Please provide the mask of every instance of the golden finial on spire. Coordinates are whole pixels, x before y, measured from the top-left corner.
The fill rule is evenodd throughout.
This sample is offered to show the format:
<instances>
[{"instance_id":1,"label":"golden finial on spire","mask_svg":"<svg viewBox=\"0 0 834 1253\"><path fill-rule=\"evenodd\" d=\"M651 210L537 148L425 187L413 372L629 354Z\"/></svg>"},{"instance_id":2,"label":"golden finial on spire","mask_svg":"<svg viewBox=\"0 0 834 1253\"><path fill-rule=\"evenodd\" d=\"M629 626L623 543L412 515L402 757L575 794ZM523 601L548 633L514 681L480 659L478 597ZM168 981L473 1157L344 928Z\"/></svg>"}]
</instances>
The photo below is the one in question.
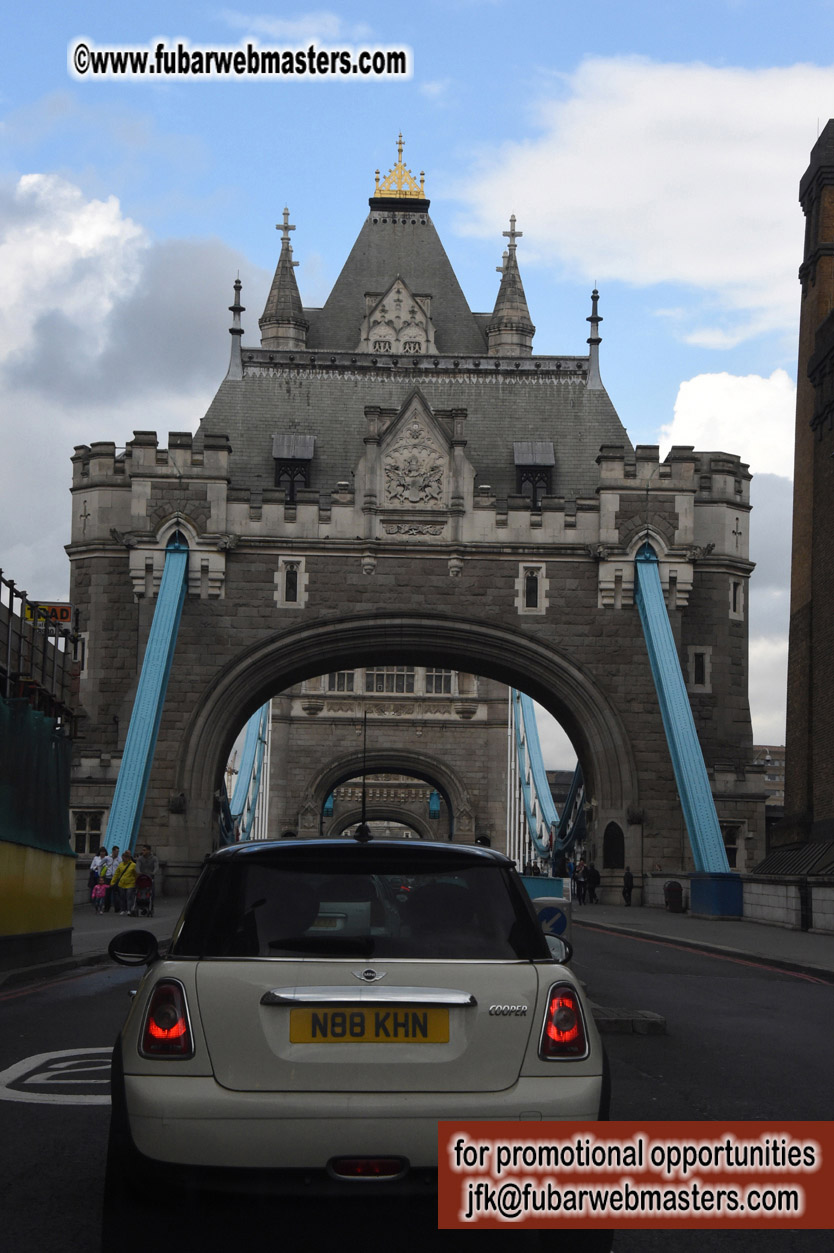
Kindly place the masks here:
<instances>
[{"instance_id":1,"label":"golden finial on spire","mask_svg":"<svg viewBox=\"0 0 834 1253\"><path fill-rule=\"evenodd\" d=\"M403 163L402 158L404 143L401 131L397 140L398 161L381 183L379 179L379 171L376 171L376 178L374 196L379 197L401 199L406 198L423 199L425 195L424 188L424 171L420 175L420 183L418 184L412 173Z\"/></svg>"}]
</instances>

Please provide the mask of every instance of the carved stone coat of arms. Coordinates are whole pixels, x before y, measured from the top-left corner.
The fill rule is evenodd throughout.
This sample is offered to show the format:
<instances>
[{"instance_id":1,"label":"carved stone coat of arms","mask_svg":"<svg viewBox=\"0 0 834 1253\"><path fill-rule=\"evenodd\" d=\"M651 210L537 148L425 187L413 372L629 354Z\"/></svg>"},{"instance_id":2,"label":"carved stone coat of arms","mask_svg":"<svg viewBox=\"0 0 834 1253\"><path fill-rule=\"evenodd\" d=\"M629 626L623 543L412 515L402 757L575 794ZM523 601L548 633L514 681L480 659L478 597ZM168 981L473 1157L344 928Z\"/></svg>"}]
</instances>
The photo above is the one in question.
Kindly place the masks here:
<instances>
[{"instance_id":1,"label":"carved stone coat of arms","mask_svg":"<svg viewBox=\"0 0 834 1253\"><path fill-rule=\"evenodd\" d=\"M413 420L384 458L385 488L385 500L387 504L405 506L442 507L444 459L419 422Z\"/></svg>"}]
</instances>

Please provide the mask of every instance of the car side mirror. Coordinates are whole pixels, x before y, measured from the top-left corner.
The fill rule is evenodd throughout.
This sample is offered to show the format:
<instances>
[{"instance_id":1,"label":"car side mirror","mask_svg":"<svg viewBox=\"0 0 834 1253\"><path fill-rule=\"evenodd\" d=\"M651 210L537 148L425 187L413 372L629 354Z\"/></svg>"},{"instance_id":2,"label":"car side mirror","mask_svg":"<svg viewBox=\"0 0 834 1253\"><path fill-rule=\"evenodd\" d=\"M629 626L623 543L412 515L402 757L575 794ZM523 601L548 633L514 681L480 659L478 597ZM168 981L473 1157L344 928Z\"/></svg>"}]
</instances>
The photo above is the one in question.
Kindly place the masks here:
<instances>
[{"instance_id":1,"label":"car side mirror","mask_svg":"<svg viewBox=\"0 0 834 1253\"><path fill-rule=\"evenodd\" d=\"M545 936L552 957L559 962L563 964L567 964L573 956L573 946L564 938L550 934Z\"/></svg>"},{"instance_id":2,"label":"car side mirror","mask_svg":"<svg viewBox=\"0 0 834 1253\"><path fill-rule=\"evenodd\" d=\"M108 946L108 953L112 960L124 966L134 966L151 965L159 956L158 942L153 934L144 930L129 930L120 933L113 938Z\"/></svg>"}]
</instances>

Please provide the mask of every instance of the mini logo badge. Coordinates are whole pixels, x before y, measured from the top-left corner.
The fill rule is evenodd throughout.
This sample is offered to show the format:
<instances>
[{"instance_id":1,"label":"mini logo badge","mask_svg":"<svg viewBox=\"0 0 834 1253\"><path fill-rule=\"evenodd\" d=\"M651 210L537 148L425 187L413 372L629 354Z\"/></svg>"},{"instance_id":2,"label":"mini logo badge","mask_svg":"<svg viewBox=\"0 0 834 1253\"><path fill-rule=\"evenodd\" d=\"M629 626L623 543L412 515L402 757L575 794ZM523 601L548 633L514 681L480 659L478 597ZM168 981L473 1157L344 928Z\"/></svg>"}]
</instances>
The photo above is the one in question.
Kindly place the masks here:
<instances>
[{"instance_id":1,"label":"mini logo badge","mask_svg":"<svg viewBox=\"0 0 834 1253\"><path fill-rule=\"evenodd\" d=\"M370 967L365 969L351 972L358 979L366 983L374 983L380 981L386 977L387 972L379 972Z\"/></svg>"}]
</instances>

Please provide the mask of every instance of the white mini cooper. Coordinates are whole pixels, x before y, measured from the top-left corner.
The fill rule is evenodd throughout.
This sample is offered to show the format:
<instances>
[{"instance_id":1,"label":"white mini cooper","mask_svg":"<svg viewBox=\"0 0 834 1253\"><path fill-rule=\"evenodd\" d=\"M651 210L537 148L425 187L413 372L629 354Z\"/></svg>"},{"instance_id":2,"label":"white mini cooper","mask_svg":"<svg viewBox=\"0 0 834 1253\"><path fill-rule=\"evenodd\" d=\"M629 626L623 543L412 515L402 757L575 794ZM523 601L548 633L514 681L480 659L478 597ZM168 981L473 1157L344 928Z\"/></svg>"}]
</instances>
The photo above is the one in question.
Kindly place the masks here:
<instances>
[{"instance_id":1,"label":"white mini cooper","mask_svg":"<svg viewBox=\"0 0 834 1253\"><path fill-rule=\"evenodd\" d=\"M595 1120L609 1116L605 1056L582 989L565 965L569 947L543 934L528 896L509 859L489 849L429 842L336 840L249 842L210 855L163 957L149 932L124 932L111 943L111 956L124 964L149 965L116 1046L106 1196L115 1206L126 1195L253 1190L269 1195L408 1195L436 1189L438 1119Z\"/></svg>"}]
</instances>

